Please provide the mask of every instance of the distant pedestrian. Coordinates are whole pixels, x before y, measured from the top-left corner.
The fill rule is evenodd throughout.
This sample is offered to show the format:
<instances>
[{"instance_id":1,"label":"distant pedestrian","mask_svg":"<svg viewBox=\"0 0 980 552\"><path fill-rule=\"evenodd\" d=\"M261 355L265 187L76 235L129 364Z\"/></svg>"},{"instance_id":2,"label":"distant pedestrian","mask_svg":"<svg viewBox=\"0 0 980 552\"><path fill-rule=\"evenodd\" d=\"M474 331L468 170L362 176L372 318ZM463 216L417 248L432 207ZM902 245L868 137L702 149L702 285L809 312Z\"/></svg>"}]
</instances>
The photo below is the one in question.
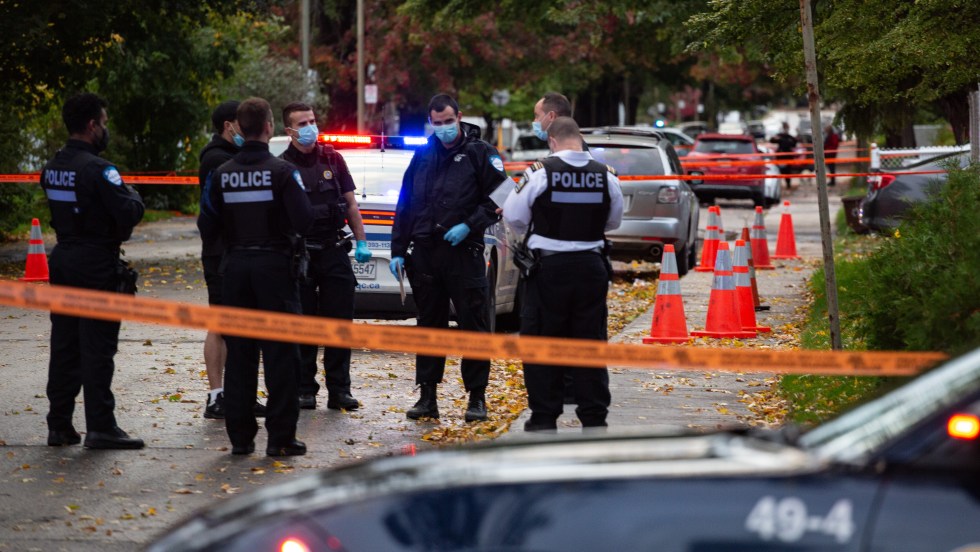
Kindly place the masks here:
<instances>
[{"instance_id":1,"label":"distant pedestrian","mask_svg":"<svg viewBox=\"0 0 980 552\"><path fill-rule=\"evenodd\" d=\"M836 171L836 166L835 162L837 155L837 151L841 141L840 136L832 125L827 125L825 129L824 148L825 159L827 168L827 173L833 175ZM836 178L831 176L828 181L828 186L836 186Z\"/></svg>"},{"instance_id":2,"label":"distant pedestrian","mask_svg":"<svg viewBox=\"0 0 980 552\"><path fill-rule=\"evenodd\" d=\"M291 140L287 149L280 157L294 164L299 170L316 216L313 226L304 237L310 259L308 277L300 286L303 313L350 321L354 316L355 287L357 283L348 254L352 247L351 236L346 236L344 229L348 225L356 243L355 260L360 263L367 263L373 256L367 245L365 231L355 194L355 184L344 158L330 144L317 144L318 132L316 117L312 107L302 103L292 103L283 108L283 123ZM323 363L328 396L327 409L357 410L361 404L351 395L351 348L324 347ZM318 347L314 345L300 345L301 362L299 380L299 404L301 409L315 409L319 385L316 380Z\"/></svg>"},{"instance_id":3,"label":"distant pedestrian","mask_svg":"<svg viewBox=\"0 0 980 552\"><path fill-rule=\"evenodd\" d=\"M467 331L489 332L490 308L486 261L484 257L484 233L486 228L497 221L496 206L489 196L507 177L501 157L493 146L479 138L479 127L463 122L457 102L448 95L438 94L431 99L428 106L429 121L434 131L427 144L416 151L404 175L393 224L390 271L398 277L406 270L418 311L418 327L448 328L451 300L459 327ZM445 358L419 354L416 359L416 382L420 387L421 399L405 414L409 419L438 418L437 385L442 381L445 369ZM464 418L467 422L487 419L485 392L489 377L490 360L464 358L460 364L464 386L470 395Z\"/></svg>"},{"instance_id":4,"label":"distant pedestrian","mask_svg":"<svg viewBox=\"0 0 980 552\"><path fill-rule=\"evenodd\" d=\"M769 141L777 145L776 152L781 154L785 154L795 152L798 142L797 138L790 134L789 129L789 124L783 121L781 132L773 136ZM797 174L801 169L797 166L779 164L778 167L781 174ZM777 162L794 160L794 157L789 155L779 155L776 160ZM784 181L788 190L791 186L791 179L788 178Z\"/></svg>"},{"instance_id":5,"label":"distant pedestrian","mask_svg":"<svg viewBox=\"0 0 980 552\"><path fill-rule=\"evenodd\" d=\"M269 103L259 97L242 101L237 110L237 120L245 140L240 152L212 173L204 216L219 225L226 240L222 300L228 306L300 314L298 280L292 264L296 236L306 232L313 223L313 210L305 191L299 171L290 163L272 156L267 145L274 132L273 115ZM306 453L306 444L297 440L299 348L295 343L241 337L225 336L228 350L224 384L226 429L232 444L232 454L249 454L254 451L254 441L258 428L253 408L256 393L260 353L263 362L266 386L269 392L265 424L268 432L267 456L301 455Z\"/></svg>"},{"instance_id":6,"label":"distant pedestrian","mask_svg":"<svg viewBox=\"0 0 980 552\"><path fill-rule=\"evenodd\" d=\"M614 169L596 161L581 148L581 133L574 119L558 116L550 126L548 140L552 155L530 167L504 204L503 217L517 232L529 234L526 245L538 260L538 269L525 279L520 335L578 338L606 341L607 337L607 296L610 271L604 251L605 232L620 227L623 214L623 195ZM525 425L525 431L549 431L557 429L557 420L563 410L563 372L568 371L572 375L577 415L584 428L604 427L611 400L607 368L577 368L525 363L524 372L531 417Z\"/></svg>"},{"instance_id":7,"label":"distant pedestrian","mask_svg":"<svg viewBox=\"0 0 980 552\"><path fill-rule=\"evenodd\" d=\"M211 116L214 134L200 155L199 182L202 206L209 193L208 185L211 174L214 170L237 154L244 142L237 124L238 101L228 100L217 106ZM206 402L204 417L210 419L224 419L223 371L227 357L227 349L223 336L210 330L206 335L204 343L204 359L210 390ZM222 305L222 273L221 266L225 248L220 229L208 227L206 216L198 216L198 226L202 240L201 262L210 305ZM254 411L257 416L265 416L265 406L256 400Z\"/></svg>"},{"instance_id":8,"label":"distant pedestrian","mask_svg":"<svg viewBox=\"0 0 980 552\"><path fill-rule=\"evenodd\" d=\"M109 144L107 102L95 94L85 93L68 98L63 107L62 116L69 135L67 143L43 169L41 179L51 213L51 224L57 234L57 243L50 256L50 284L131 294L136 292L136 276L120 259L121 243L127 241L144 214L144 206L138 192L124 183L114 164L98 156ZM114 372L114 357L117 351L120 322L100 320L51 313L51 351L47 388L50 409L47 417L49 446L77 445L82 439L71 423L77 395L83 391L86 426L85 447L95 449L138 449L144 446L142 439L132 438L118 426L114 415L115 399L110 387Z\"/></svg>"}]
</instances>

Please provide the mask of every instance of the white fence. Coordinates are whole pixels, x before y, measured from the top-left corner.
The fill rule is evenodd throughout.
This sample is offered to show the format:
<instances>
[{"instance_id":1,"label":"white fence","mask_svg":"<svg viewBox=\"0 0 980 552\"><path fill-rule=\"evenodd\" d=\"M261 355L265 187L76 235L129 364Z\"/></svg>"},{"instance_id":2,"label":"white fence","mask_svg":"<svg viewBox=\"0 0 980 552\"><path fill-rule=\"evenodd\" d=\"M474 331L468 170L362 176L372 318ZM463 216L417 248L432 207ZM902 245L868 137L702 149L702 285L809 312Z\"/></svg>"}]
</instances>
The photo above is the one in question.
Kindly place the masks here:
<instances>
[{"instance_id":1,"label":"white fence","mask_svg":"<svg viewBox=\"0 0 980 552\"><path fill-rule=\"evenodd\" d=\"M950 153L970 152L971 148L969 144L957 146L933 146L917 148L899 149L880 149L873 142L870 149L870 167L873 172L884 169L899 169L931 158Z\"/></svg>"}]
</instances>

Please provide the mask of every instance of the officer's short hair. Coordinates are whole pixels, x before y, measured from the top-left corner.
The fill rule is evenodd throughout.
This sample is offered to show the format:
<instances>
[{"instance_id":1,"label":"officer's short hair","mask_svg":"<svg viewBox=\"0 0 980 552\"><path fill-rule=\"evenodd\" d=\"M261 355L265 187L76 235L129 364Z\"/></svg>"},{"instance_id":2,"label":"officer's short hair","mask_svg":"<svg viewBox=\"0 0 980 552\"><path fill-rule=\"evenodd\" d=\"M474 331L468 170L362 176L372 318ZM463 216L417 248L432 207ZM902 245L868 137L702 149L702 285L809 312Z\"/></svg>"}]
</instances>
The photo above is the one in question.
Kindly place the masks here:
<instances>
[{"instance_id":1,"label":"officer's short hair","mask_svg":"<svg viewBox=\"0 0 980 552\"><path fill-rule=\"evenodd\" d=\"M240 102L236 100L228 100L218 105L211 114L211 121L213 126L214 132L219 134L223 132L225 122L233 122L237 120L237 112Z\"/></svg>"},{"instance_id":2,"label":"officer's short hair","mask_svg":"<svg viewBox=\"0 0 980 552\"><path fill-rule=\"evenodd\" d=\"M260 137L264 129L266 123L272 121L272 112L270 104L266 100L257 97L252 97L240 103L237 112L237 121L245 139L256 139Z\"/></svg>"},{"instance_id":3,"label":"officer's short hair","mask_svg":"<svg viewBox=\"0 0 980 552\"><path fill-rule=\"evenodd\" d=\"M570 117L565 116L561 116L556 118L548 129L548 133L549 137L553 137L556 141L560 141L571 138L581 138L581 132L579 127L575 120Z\"/></svg>"},{"instance_id":4,"label":"officer's short hair","mask_svg":"<svg viewBox=\"0 0 980 552\"><path fill-rule=\"evenodd\" d=\"M442 112L448 107L452 107L455 115L459 113L459 107L457 102L450 96L446 94L437 94L430 99L428 106L427 114L431 115L432 112Z\"/></svg>"},{"instance_id":5,"label":"officer's short hair","mask_svg":"<svg viewBox=\"0 0 980 552\"><path fill-rule=\"evenodd\" d=\"M300 102L292 102L285 106L282 111L283 123L284 126L291 126L290 115L294 112L313 111L313 107L308 104Z\"/></svg>"},{"instance_id":6,"label":"officer's short hair","mask_svg":"<svg viewBox=\"0 0 980 552\"><path fill-rule=\"evenodd\" d=\"M571 104L566 96L557 92L548 92L542 96L542 108L545 113L554 111L558 117L572 117L572 111ZM549 126L549 133L551 132Z\"/></svg>"},{"instance_id":7,"label":"officer's short hair","mask_svg":"<svg viewBox=\"0 0 980 552\"><path fill-rule=\"evenodd\" d=\"M108 106L106 100L95 94L91 93L80 93L71 97L65 102L62 112L62 117L69 134L78 134L85 131L89 121L93 120L100 121L102 110Z\"/></svg>"}]
</instances>

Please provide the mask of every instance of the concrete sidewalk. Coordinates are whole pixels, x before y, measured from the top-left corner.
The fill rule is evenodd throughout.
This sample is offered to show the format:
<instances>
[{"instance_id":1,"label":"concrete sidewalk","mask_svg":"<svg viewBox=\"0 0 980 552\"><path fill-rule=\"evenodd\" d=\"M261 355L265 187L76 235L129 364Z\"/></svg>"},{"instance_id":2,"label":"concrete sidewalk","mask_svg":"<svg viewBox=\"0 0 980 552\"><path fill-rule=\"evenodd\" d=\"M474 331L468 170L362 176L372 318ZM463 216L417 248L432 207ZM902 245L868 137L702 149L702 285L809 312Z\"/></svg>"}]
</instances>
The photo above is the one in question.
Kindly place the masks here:
<instances>
[{"instance_id":1,"label":"concrete sidewalk","mask_svg":"<svg viewBox=\"0 0 980 552\"><path fill-rule=\"evenodd\" d=\"M622 367L610 367L610 385L612 403L607 421L611 430L624 428L674 431L681 430L707 431L722 428L745 427L755 418L741 399L743 394L755 393L766 387L774 374L720 372L716 371L650 370ZM776 270L757 270L757 281L763 305L770 305L770 310L757 313L758 324L771 327L773 331L753 339L740 340L749 346L763 348L785 347L794 339L780 328L802 320L801 308L806 305L805 290L806 281L822 259L816 185L794 183L794 189L783 196L792 203L791 210L800 260L786 261L773 260ZM691 271L680 281L689 331L704 328L713 273ZM755 209L746 201L719 202L726 239L732 244L744 225L751 226ZM642 338L649 335L653 313L652 304L648 310L612 338L611 342L641 344ZM765 213L765 222L770 254L775 250L777 234L783 210L780 205ZM582 431L572 405L565 405L565 412L559 419L559 433ZM530 416L530 410L525 410L504 438L521 438L524 423ZM684 347L720 347L719 341L700 338L692 344L680 345ZM840 207L840 196L831 188L830 215L831 221ZM703 206L700 218L703 227L698 232L703 235L708 210ZM671 345L648 345L664 347Z\"/></svg>"}]
</instances>

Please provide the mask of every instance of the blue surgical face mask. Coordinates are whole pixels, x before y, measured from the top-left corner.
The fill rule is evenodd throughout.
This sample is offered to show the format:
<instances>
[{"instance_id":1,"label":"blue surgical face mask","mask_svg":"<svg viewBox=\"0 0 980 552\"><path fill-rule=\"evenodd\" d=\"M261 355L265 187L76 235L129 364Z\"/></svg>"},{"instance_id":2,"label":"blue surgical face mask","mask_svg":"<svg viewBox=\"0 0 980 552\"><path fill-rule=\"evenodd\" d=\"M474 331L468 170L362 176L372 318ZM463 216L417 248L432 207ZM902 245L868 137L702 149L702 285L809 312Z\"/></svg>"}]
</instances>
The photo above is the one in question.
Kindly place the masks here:
<instances>
[{"instance_id":1,"label":"blue surgical face mask","mask_svg":"<svg viewBox=\"0 0 980 552\"><path fill-rule=\"evenodd\" d=\"M302 146L306 147L311 146L316 143L318 132L316 125L308 125L299 129L298 132L297 142Z\"/></svg>"},{"instance_id":2,"label":"blue surgical face mask","mask_svg":"<svg viewBox=\"0 0 980 552\"><path fill-rule=\"evenodd\" d=\"M532 131L536 137L543 141L547 142L548 138L548 132L542 129L541 123L537 121L532 121Z\"/></svg>"},{"instance_id":3,"label":"blue surgical face mask","mask_svg":"<svg viewBox=\"0 0 980 552\"><path fill-rule=\"evenodd\" d=\"M454 142L458 136L459 130L459 126L455 123L450 125L433 126L434 133L439 140L446 144Z\"/></svg>"},{"instance_id":4,"label":"blue surgical face mask","mask_svg":"<svg viewBox=\"0 0 980 552\"><path fill-rule=\"evenodd\" d=\"M233 136L233 142L236 147L241 148L243 145L245 141L243 137L240 134L236 133Z\"/></svg>"}]
</instances>

